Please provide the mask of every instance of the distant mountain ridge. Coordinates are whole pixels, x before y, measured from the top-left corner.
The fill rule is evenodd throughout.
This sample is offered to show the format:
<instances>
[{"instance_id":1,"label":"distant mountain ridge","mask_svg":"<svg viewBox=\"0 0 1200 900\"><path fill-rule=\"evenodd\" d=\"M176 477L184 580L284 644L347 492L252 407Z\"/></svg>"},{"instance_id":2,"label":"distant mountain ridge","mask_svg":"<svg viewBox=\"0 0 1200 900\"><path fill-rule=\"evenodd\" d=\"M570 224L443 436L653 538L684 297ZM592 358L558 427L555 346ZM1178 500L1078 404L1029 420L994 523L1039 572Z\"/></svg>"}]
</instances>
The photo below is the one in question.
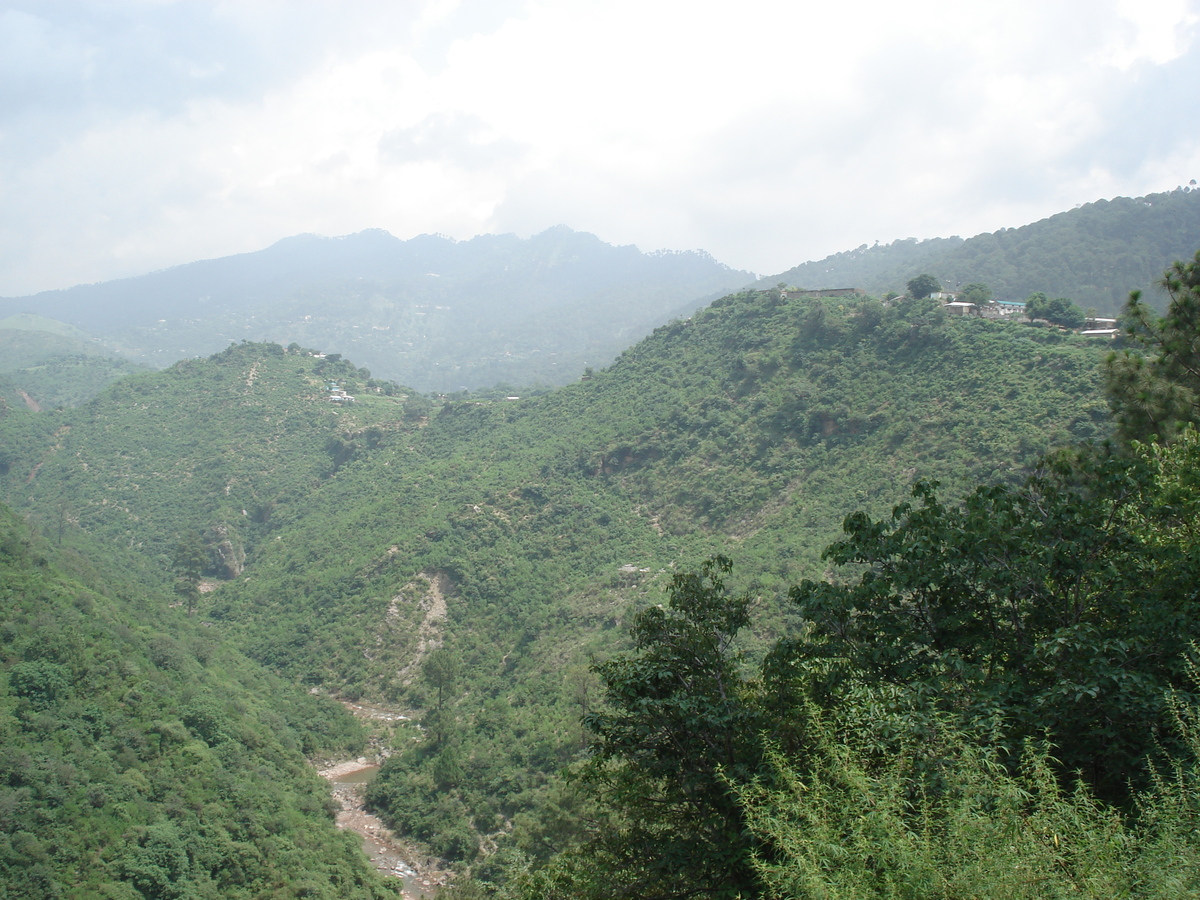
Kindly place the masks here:
<instances>
[{"instance_id":1,"label":"distant mountain ridge","mask_svg":"<svg viewBox=\"0 0 1200 900\"><path fill-rule=\"evenodd\" d=\"M106 339L130 359L163 367L183 357L209 354L239 340L266 340L349 354L379 375L428 391L484 387L498 382L560 384L577 378L586 365L602 366L650 330L746 282L751 273L735 271L702 252L643 253L633 246L617 247L560 225L527 239L510 235L482 235L463 242L428 234L403 241L378 228L334 239L308 234L287 238L261 251L187 264L132 278L0 301L0 314L30 312L68 322Z\"/></svg>"},{"instance_id":2,"label":"distant mountain ridge","mask_svg":"<svg viewBox=\"0 0 1200 900\"><path fill-rule=\"evenodd\" d=\"M261 251L190 263L137 277L0 300L0 318L26 312L56 319L89 332L126 359L161 368L187 357L204 356L244 340L290 343L351 356L375 375L427 392L565 385L588 367L602 367L661 324L690 315L710 301L751 281L751 273L735 271L702 251L646 253L559 225L525 240L514 235L482 235L463 242L432 234L401 240L378 228L333 239L307 233L286 238ZM1184 188L1144 197L1102 200L1026 225L968 238L910 239L843 252L752 283L756 287L783 282L805 288L855 287L876 295L903 289L916 274L929 273L950 289L972 282L988 283L998 299L1021 300L1039 290L1109 314L1118 311L1131 289L1150 289L1168 264L1200 247L1200 191Z\"/></svg>"},{"instance_id":3,"label":"distant mountain ridge","mask_svg":"<svg viewBox=\"0 0 1200 900\"><path fill-rule=\"evenodd\" d=\"M1054 297L1063 296L1105 314L1118 311L1132 289L1150 289L1174 260L1190 258L1200 244L1200 190L1182 188L1138 198L1103 199L1018 228L1007 228L966 238L909 239L847 251L797 266L765 280L769 285L782 281L802 287L858 287L875 294L904 291L906 281L921 273L933 274L945 287L955 288L974 281L989 284L998 300L1022 300L1037 290Z\"/></svg>"}]
</instances>

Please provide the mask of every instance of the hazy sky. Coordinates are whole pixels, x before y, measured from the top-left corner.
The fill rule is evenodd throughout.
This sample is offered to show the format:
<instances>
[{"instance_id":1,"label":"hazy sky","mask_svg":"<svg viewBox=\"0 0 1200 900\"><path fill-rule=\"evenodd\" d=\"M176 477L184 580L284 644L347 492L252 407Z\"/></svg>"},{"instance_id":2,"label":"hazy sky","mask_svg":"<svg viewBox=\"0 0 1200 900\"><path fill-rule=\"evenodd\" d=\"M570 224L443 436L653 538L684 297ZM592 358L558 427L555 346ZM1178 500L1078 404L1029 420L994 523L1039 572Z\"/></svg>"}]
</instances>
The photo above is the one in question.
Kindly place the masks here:
<instances>
[{"instance_id":1,"label":"hazy sky","mask_svg":"<svg viewBox=\"0 0 1200 900\"><path fill-rule=\"evenodd\" d=\"M645 250L703 248L730 265L768 274L866 242L972 233L1019 225L1094 199L1167 190L1200 175L1200 0L823 0L595 0L443 0L379 2L222 2L0 2L0 296L143 272L190 260L253 250L300 231L336 235L379 226L402 238L433 231L464 239L480 232L535 233L560 223Z\"/></svg>"}]
</instances>

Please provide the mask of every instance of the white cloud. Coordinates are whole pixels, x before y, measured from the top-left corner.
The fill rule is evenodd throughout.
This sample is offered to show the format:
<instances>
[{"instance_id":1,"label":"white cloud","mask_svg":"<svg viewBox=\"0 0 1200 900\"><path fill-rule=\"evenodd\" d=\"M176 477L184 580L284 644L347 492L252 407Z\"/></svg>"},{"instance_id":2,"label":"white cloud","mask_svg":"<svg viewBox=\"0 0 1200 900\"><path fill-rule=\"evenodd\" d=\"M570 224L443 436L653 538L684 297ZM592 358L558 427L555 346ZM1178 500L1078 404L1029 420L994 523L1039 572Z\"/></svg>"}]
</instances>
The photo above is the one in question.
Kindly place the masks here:
<instances>
[{"instance_id":1,"label":"white cloud","mask_svg":"<svg viewBox=\"0 0 1200 900\"><path fill-rule=\"evenodd\" d=\"M1189 44L1189 32L1200 19L1194 5L1186 0L1117 0L1116 7L1124 26L1123 40L1105 49L1104 58L1124 70L1144 61L1159 64L1169 62L1185 52Z\"/></svg>"},{"instance_id":2,"label":"white cloud","mask_svg":"<svg viewBox=\"0 0 1200 900\"><path fill-rule=\"evenodd\" d=\"M865 241L977 231L1019 224L1098 197L1172 188L1200 172L1200 145L1190 128L1169 129L1169 116L1195 121L1200 54L1196 1L951 3L943 1L814 3L548 0L332 4L261 2L219 4L126 2L104 7L56 5L57 18L42 18L38 4L0 6L8 48L0 108L0 295L134 273L199 257L251 250L298 231L336 234L381 226L402 237L434 231L465 237L484 231L535 232L559 223L648 248L703 248L731 264L770 273Z\"/></svg>"}]
</instances>

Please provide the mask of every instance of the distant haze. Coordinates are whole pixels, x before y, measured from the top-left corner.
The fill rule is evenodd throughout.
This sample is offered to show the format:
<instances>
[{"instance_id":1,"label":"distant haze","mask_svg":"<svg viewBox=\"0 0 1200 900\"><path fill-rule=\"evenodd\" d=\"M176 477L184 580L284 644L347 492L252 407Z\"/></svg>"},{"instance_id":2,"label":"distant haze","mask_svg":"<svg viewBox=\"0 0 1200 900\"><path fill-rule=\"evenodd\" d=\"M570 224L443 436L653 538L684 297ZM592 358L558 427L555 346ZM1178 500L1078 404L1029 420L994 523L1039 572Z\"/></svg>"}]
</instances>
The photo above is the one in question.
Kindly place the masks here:
<instances>
[{"instance_id":1,"label":"distant haze","mask_svg":"<svg viewBox=\"0 0 1200 900\"><path fill-rule=\"evenodd\" d=\"M929 0L824 4L750 0L737 4L672 0L418 0L402 3L33 2L0 4L0 294L9 296L128 276L192 260L253 251L294 233L346 234L379 227L401 238L436 232L463 239L482 233L534 235L562 222L616 245L706 251L735 268L774 273L867 242L973 234L1028 222L1094 199L1169 190L1200 176L1198 1L1194 0L1024 0L988 5Z\"/></svg>"},{"instance_id":2,"label":"distant haze","mask_svg":"<svg viewBox=\"0 0 1200 900\"><path fill-rule=\"evenodd\" d=\"M525 240L512 235L484 236L461 242L427 234L404 242L379 229L337 238L298 234L257 252L187 264L138 277L0 301L0 316L32 312L70 323L104 339L108 346L141 363L164 367L186 357L210 354L242 340L279 342L343 355L375 374L422 390L451 391L495 386L557 385L578 379L586 367L607 365L618 353L673 317L686 316L706 302L745 284L753 277L697 252L644 254L632 246L618 247L559 226Z\"/></svg>"},{"instance_id":3,"label":"distant haze","mask_svg":"<svg viewBox=\"0 0 1200 900\"><path fill-rule=\"evenodd\" d=\"M1184 188L1170 192L1087 204L1037 222L962 239L907 240L846 250L759 281L700 252L645 254L560 225L525 240L513 235L485 235L464 242L427 234L404 241L378 229L335 238L298 234L257 252L195 262L136 277L0 301L0 326L45 328L48 316L100 337L108 349L142 364L164 367L186 357L207 355L244 340L278 342L341 355L374 374L427 392L553 386L577 380L587 367L601 368L656 327L740 288L783 283L805 288L853 287L875 294L904 290L907 279L926 272L951 291L969 282L986 282L997 299L1021 301L1034 291L1065 297L1105 314L1117 313L1131 289L1141 289L1156 306L1164 299L1156 284L1172 261L1190 257L1200 245L1200 190Z\"/></svg>"}]
</instances>

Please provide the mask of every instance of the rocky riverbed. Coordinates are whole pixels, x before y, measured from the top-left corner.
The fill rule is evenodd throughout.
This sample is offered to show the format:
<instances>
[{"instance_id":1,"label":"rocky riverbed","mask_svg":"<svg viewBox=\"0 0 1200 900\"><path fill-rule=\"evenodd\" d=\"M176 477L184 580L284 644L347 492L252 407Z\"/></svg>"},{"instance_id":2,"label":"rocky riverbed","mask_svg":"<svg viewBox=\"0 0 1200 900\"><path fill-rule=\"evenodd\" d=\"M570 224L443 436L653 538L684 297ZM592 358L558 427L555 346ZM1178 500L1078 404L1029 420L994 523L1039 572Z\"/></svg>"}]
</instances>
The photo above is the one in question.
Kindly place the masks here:
<instances>
[{"instance_id":1,"label":"rocky riverbed","mask_svg":"<svg viewBox=\"0 0 1200 900\"><path fill-rule=\"evenodd\" d=\"M363 758L353 761L347 761L321 769L319 773L331 782L333 798L342 806L337 815L337 827L359 834L364 839L364 850L380 872L388 876L403 879L404 896L413 899L431 896L441 886L447 883L449 873L440 868L439 860L421 857L389 830L380 819L366 811L363 805L363 787L378 770L378 766Z\"/></svg>"}]
</instances>

